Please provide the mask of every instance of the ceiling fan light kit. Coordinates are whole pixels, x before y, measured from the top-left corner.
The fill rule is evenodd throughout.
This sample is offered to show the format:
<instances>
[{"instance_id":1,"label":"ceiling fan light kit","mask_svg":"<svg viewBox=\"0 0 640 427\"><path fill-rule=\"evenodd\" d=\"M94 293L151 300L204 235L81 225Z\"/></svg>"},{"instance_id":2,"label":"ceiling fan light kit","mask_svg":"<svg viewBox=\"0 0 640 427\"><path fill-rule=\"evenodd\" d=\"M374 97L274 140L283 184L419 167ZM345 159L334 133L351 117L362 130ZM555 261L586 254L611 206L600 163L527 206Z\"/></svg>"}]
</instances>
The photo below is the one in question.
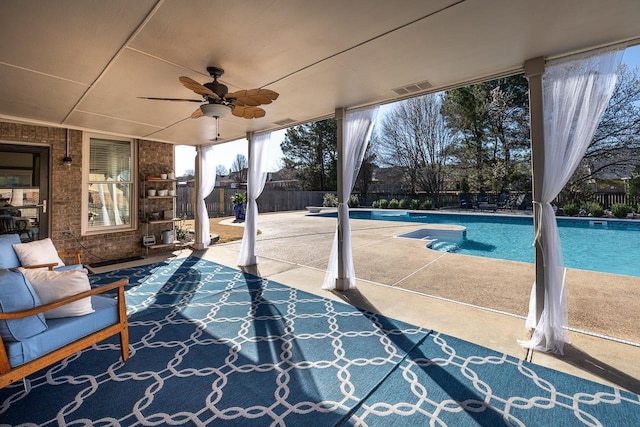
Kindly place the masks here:
<instances>
[{"instance_id":1,"label":"ceiling fan light kit","mask_svg":"<svg viewBox=\"0 0 640 427\"><path fill-rule=\"evenodd\" d=\"M200 110L204 116L218 118L225 118L231 111L233 107L229 105L220 104L214 103L204 104L200 106Z\"/></svg>"}]
</instances>

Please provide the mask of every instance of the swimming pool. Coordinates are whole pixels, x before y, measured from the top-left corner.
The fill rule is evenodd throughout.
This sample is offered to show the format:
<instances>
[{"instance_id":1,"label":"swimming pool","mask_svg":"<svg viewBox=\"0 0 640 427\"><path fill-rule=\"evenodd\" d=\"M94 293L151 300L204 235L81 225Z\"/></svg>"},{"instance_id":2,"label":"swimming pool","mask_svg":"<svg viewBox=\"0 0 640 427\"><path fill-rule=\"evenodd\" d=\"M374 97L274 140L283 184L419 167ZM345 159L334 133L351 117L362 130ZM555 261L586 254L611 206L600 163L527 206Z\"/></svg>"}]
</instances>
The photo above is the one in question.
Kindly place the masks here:
<instances>
[{"instance_id":1,"label":"swimming pool","mask_svg":"<svg viewBox=\"0 0 640 427\"><path fill-rule=\"evenodd\" d=\"M471 214L429 213L385 210L350 210L350 218L438 224L453 224L467 227L466 239L454 240L439 238L430 246L436 250L501 259L534 263L533 224L531 216L519 216ZM560 218L558 222L565 266L580 269L640 277L640 221L629 221L594 218ZM321 216L337 216L334 212Z\"/></svg>"}]
</instances>

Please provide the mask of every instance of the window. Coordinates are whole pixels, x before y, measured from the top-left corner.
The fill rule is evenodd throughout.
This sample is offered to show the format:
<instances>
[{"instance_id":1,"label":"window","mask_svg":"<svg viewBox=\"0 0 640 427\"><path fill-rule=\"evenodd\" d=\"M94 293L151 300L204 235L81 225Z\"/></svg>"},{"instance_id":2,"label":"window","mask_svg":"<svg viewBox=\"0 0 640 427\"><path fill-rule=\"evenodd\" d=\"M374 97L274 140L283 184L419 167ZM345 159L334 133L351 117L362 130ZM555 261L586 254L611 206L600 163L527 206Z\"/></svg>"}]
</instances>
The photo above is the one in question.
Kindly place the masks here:
<instances>
[{"instance_id":1,"label":"window","mask_svg":"<svg viewBox=\"0 0 640 427\"><path fill-rule=\"evenodd\" d=\"M85 138L83 146L83 191L85 192L82 209L83 215L82 234L95 234L131 230L136 228L136 187L135 183L136 147L134 140L128 139L118 139L85 134Z\"/></svg>"}]
</instances>

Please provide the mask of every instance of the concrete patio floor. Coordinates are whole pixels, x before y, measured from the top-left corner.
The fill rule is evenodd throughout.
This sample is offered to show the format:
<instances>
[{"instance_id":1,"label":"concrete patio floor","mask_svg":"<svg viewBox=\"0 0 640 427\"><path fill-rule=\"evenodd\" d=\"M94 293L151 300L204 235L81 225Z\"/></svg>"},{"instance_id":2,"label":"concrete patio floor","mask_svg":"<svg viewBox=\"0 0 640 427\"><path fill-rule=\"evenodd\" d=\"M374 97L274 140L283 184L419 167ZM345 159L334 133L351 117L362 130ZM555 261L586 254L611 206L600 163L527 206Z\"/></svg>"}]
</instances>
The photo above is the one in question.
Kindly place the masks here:
<instances>
[{"instance_id":1,"label":"concrete patio floor","mask_svg":"<svg viewBox=\"0 0 640 427\"><path fill-rule=\"evenodd\" d=\"M244 270L251 273L322 296L339 300L410 323L429 328L523 359L526 351L517 343L517 339L526 339L528 332L524 326L529 294L534 278L533 264L529 264L432 251L426 248L423 241L394 237L425 225L423 224L362 220L351 221L357 289L345 292L329 292L321 289L336 224L336 218L315 217L301 211L259 215L258 226L261 232L257 239L258 265ZM619 386L640 394L640 354L638 322L640 318L640 278L569 269L566 278L569 310L569 327L577 329L569 331L570 344L565 346L565 356L558 356L535 352L532 362L595 381ZM214 245L196 254L212 261L235 268L241 242ZM176 256L186 256L191 252L183 249Z\"/></svg>"}]
</instances>

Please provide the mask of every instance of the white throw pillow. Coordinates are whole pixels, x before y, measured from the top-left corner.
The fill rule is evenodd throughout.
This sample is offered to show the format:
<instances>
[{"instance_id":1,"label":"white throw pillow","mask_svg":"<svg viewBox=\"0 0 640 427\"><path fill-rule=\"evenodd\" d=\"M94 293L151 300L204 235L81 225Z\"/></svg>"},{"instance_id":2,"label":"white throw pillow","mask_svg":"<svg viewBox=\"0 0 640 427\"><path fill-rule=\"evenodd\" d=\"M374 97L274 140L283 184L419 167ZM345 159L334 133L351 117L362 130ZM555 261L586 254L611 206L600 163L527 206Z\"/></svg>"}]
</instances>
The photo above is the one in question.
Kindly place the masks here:
<instances>
[{"instance_id":1,"label":"white throw pillow","mask_svg":"<svg viewBox=\"0 0 640 427\"><path fill-rule=\"evenodd\" d=\"M20 261L22 266L55 263L59 266L65 266L64 262L61 260L53 243L49 237L44 239L26 243L12 244L13 248Z\"/></svg>"},{"instance_id":2,"label":"white throw pillow","mask_svg":"<svg viewBox=\"0 0 640 427\"><path fill-rule=\"evenodd\" d=\"M36 270L20 268L20 270L31 284L33 288L43 304L54 302L59 300L91 289L86 268L82 269L63 271ZM44 314L46 319L80 316L95 312L91 303L91 298L87 297L80 300L46 312Z\"/></svg>"}]
</instances>

